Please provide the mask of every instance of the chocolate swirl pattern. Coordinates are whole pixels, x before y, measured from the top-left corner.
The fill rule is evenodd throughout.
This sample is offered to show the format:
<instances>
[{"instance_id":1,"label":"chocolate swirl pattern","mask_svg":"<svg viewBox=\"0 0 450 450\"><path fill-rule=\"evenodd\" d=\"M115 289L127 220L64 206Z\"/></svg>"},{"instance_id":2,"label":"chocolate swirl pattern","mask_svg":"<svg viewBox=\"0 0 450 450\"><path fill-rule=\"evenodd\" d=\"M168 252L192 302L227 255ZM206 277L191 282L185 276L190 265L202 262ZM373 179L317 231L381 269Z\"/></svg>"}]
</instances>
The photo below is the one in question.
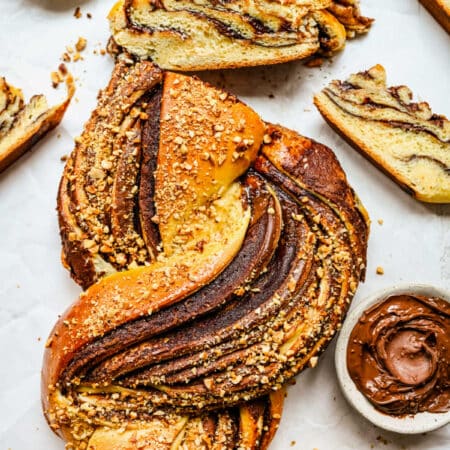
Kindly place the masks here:
<instances>
[{"instance_id":1,"label":"chocolate swirl pattern","mask_svg":"<svg viewBox=\"0 0 450 450\"><path fill-rule=\"evenodd\" d=\"M427 102L416 103L412 102L412 93L407 86L387 87L385 70L381 65L377 65L366 71L351 75L346 81L333 81L315 97L314 102L325 120L353 146L380 168L404 189L419 200L434 203L450 203L450 122L445 116L433 114Z\"/></svg>"},{"instance_id":2,"label":"chocolate swirl pattern","mask_svg":"<svg viewBox=\"0 0 450 450\"><path fill-rule=\"evenodd\" d=\"M60 104L50 107L44 95L34 95L25 105L23 94L21 90L7 83L6 79L0 76L0 173L5 170L33 146L37 142L60 123L75 91L74 83L70 74L66 81L68 93L66 99Z\"/></svg>"},{"instance_id":3,"label":"chocolate swirl pattern","mask_svg":"<svg viewBox=\"0 0 450 450\"><path fill-rule=\"evenodd\" d=\"M68 162L61 183L58 202L64 258L75 280L88 289L57 323L48 341L43 370L43 404L48 421L54 429L76 448L95 444L96 448L108 448L106 442L128 442L136 433L154 437L164 421L169 436L162 448L195 448L186 437L197 435L202 448L267 448L281 415L282 386L306 366L316 366L318 357L338 329L365 268L368 220L333 153L326 147L278 125L264 124L256 114L233 96L193 78L160 70L147 61L130 65L119 62Z\"/></svg>"},{"instance_id":4,"label":"chocolate swirl pattern","mask_svg":"<svg viewBox=\"0 0 450 450\"><path fill-rule=\"evenodd\" d=\"M359 2L333 2L329 0L298 0L291 2L264 0L221 0L217 1L167 0L158 1L142 0L120 0L109 13L112 36L118 46L139 58L150 59L164 69L185 71L240 67L279 63L310 56L318 51L329 53L341 50L345 46L347 28L349 37L367 31L372 21L359 15Z\"/></svg>"},{"instance_id":5,"label":"chocolate swirl pattern","mask_svg":"<svg viewBox=\"0 0 450 450\"><path fill-rule=\"evenodd\" d=\"M366 311L351 333L347 353L347 364L350 375L360 391L380 410L388 414L396 415L415 414L419 412L429 412L436 413L445 412L450 409L450 375L449 371L450 349L450 307L448 302L442 299L404 294L390 297L376 304Z\"/></svg>"}]
</instances>

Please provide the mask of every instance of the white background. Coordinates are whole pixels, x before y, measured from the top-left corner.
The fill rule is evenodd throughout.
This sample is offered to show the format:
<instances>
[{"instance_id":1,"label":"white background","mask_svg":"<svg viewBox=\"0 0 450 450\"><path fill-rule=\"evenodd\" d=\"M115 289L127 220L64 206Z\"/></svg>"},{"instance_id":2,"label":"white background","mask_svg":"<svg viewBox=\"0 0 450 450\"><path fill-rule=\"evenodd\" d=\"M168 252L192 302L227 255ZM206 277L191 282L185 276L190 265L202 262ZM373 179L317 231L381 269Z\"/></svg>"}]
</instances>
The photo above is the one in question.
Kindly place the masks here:
<instances>
[{"instance_id":1,"label":"white background","mask_svg":"<svg viewBox=\"0 0 450 450\"><path fill-rule=\"evenodd\" d=\"M56 92L50 85L50 72L56 69L66 45L73 45L80 35L88 39L85 60L69 66L78 78L76 98L70 107L61 126L42 141L27 155L0 176L0 450L64 449L63 443L50 432L41 414L39 392L41 358L45 340L58 315L78 296L79 289L60 264L60 246L55 208L56 189L63 167L60 157L71 152L74 137L78 135L96 102L96 92L107 83L112 66L110 57L93 55L93 50L105 46L108 35L106 16L112 1L0 0L0 72L13 84L23 89L27 98L35 93L46 93L52 100L64 97L62 85ZM422 204L412 199L358 154L328 128L312 104L312 96L333 78L344 78L353 72L366 69L379 62L386 67L390 84L409 84L419 100L427 100L436 112L450 116L450 38L416 0L362 0L363 13L377 19L369 35L349 42L345 50L318 69L308 69L299 62L272 67L199 74L202 78L225 87L240 96L267 120L281 123L330 146L336 152L352 184L370 213L372 225L369 247L367 280L359 289L353 304L358 303L375 290L400 282L425 282L445 288L450 288L450 206L434 206ZM364 420L346 404L336 382L332 343L315 370L308 370L298 377L296 386L290 388L280 429L270 449L333 450L379 448L417 450L448 449L450 445L450 427L423 436L403 437L380 430ZM75 5L81 5L84 18L76 20L73 15ZM385 275L375 275L376 266L384 267ZM85 12L92 12L93 19L86 19ZM383 226L376 222L383 218Z\"/></svg>"}]
</instances>

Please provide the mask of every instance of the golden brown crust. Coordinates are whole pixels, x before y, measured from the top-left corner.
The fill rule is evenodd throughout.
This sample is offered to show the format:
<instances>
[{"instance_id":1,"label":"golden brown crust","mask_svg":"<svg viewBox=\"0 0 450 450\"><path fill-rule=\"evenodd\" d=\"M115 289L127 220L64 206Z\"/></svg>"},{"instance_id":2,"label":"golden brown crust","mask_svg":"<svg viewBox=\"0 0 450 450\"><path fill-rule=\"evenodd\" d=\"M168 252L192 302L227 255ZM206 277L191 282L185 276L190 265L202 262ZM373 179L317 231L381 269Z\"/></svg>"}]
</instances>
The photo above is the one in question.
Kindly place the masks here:
<instances>
[{"instance_id":1,"label":"golden brown crust","mask_svg":"<svg viewBox=\"0 0 450 450\"><path fill-rule=\"evenodd\" d=\"M154 198L147 198L155 212L154 222L161 240L155 259L148 259L142 267L123 268L91 285L61 318L51 333L44 358L42 396L45 414L51 426L75 446L94 444L102 447L113 441L120 449L132 445L132 439L148 444L164 420L167 442L192 444L190 436L198 435L214 443L216 434L227 443L226 448L266 449L274 434L281 416L283 384L308 365L314 367L319 356L338 329L364 270L368 230L367 217L348 184L344 172L330 149L278 125L264 124L254 112L231 96L196 79L165 72L156 85L152 85L140 97L145 104L139 112L141 138L132 141L146 158L144 169L155 177L153 185L144 187ZM88 172L98 159L91 144L91 154L73 153L79 167ZM133 211L146 200L137 191L133 202L125 198L116 211ZM137 70L151 73L152 63L144 62L122 69L130 81ZM109 174L125 173L123 158L108 165ZM132 159L131 179L142 177L142 164ZM79 175L72 165L63 177ZM97 217L106 211L97 202ZM116 86L109 87L109 95L114 99Z\"/></svg>"},{"instance_id":2,"label":"golden brown crust","mask_svg":"<svg viewBox=\"0 0 450 450\"><path fill-rule=\"evenodd\" d=\"M450 33L450 3L446 0L420 0L420 1L434 17L447 32Z\"/></svg>"},{"instance_id":3,"label":"golden brown crust","mask_svg":"<svg viewBox=\"0 0 450 450\"><path fill-rule=\"evenodd\" d=\"M67 85L68 93L66 100L62 103L53 107L49 108L46 103L45 97L41 96L34 96L27 105L23 105L23 100L21 94L15 97L20 98L21 106L12 112L9 118L0 116L0 173L5 170L17 160L37 142L60 123L75 91L74 84L72 77L68 76L66 81ZM2 79L3 83L0 83L0 90L7 86L5 80ZM5 122L9 119L10 123L5 126ZM17 93L21 92L12 88Z\"/></svg>"}]
</instances>

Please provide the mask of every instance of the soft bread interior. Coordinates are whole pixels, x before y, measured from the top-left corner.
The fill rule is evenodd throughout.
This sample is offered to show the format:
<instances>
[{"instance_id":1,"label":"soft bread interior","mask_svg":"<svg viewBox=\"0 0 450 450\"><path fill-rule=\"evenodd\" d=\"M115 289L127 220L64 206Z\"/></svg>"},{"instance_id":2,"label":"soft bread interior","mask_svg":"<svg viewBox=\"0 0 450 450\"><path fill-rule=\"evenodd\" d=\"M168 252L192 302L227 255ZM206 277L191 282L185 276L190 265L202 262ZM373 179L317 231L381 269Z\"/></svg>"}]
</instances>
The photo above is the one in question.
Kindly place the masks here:
<instances>
[{"instance_id":1,"label":"soft bread interior","mask_svg":"<svg viewBox=\"0 0 450 450\"><path fill-rule=\"evenodd\" d=\"M0 97L0 172L5 169L24 153L47 132L57 126L62 119L73 95L74 89L72 78L68 77L67 81L68 91L68 98L62 103L50 108L44 95L36 95L31 98L29 104L23 105L23 99L21 91L15 88L10 87L9 92L5 92L6 81L0 84L0 90L4 92Z\"/></svg>"},{"instance_id":2,"label":"soft bread interior","mask_svg":"<svg viewBox=\"0 0 450 450\"><path fill-rule=\"evenodd\" d=\"M315 97L314 101L324 118L347 140L404 188L421 201L437 203L450 203L450 123L445 117L433 115L427 103L415 104L411 102L412 92L405 86L386 88L386 79L384 69L378 65L366 72L353 75L344 83L334 82Z\"/></svg>"},{"instance_id":3,"label":"soft bread interior","mask_svg":"<svg viewBox=\"0 0 450 450\"><path fill-rule=\"evenodd\" d=\"M117 44L140 58L151 59L162 68L176 70L197 70L249 66L278 63L309 56L316 52L323 43L325 51L335 51L341 49L345 42L345 27L331 14L324 9L332 3L328 1L302 2L252 2L246 1L215 3L204 0L199 2L167 0L157 7L146 0L135 0L130 2L118 1L109 14L111 30Z\"/></svg>"}]
</instances>

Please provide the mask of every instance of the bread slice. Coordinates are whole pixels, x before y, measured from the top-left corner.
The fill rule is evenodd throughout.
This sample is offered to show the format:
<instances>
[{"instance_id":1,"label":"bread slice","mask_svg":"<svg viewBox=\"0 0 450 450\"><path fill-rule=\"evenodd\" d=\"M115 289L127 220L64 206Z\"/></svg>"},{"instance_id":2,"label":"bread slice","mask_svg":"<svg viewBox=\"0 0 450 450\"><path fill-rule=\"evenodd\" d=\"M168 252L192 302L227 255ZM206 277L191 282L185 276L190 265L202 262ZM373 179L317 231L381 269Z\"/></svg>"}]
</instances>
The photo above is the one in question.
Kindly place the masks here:
<instances>
[{"instance_id":1,"label":"bread slice","mask_svg":"<svg viewBox=\"0 0 450 450\"><path fill-rule=\"evenodd\" d=\"M448 33L450 33L450 0L420 0L420 1Z\"/></svg>"},{"instance_id":2,"label":"bread slice","mask_svg":"<svg viewBox=\"0 0 450 450\"><path fill-rule=\"evenodd\" d=\"M450 203L450 122L445 116L434 114L426 102L412 103L412 93L407 86L386 87L386 70L379 64L366 71L352 75L345 82L334 80L314 98L314 103L330 126L334 129L355 148L381 169L404 189L420 201L434 203Z\"/></svg>"},{"instance_id":3,"label":"bread slice","mask_svg":"<svg viewBox=\"0 0 450 450\"><path fill-rule=\"evenodd\" d=\"M0 78L0 173L7 168L28 150L49 131L53 129L60 123L74 93L74 85L71 77L68 77L68 89L69 91L67 99L62 103L50 108L44 95L36 95L31 98L28 104L24 104L22 91L8 84L4 78Z\"/></svg>"},{"instance_id":4,"label":"bread slice","mask_svg":"<svg viewBox=\"0 0 450 450\"><path fill-rule=\"evenodd\" d=\"M256 0L215 1L211 0L163 0L159 2L149 2L145 0L120 0L109 13L110 26L113 38L118 46L141 59L150 59L164 69L186 71L231 68L279 63L308 57L319 51L334 52L343 48L346 40L346 28L327 8L334 6L342 17L346 15L348 23L360 30L367 30L371 23L371 19L366 19L366 26L355 25L360 19L358 5L343 6L329 0L297 0L288 2L280 1ZM348 17L353 17L353 24Z\"/></svg>"}]
</instances>

